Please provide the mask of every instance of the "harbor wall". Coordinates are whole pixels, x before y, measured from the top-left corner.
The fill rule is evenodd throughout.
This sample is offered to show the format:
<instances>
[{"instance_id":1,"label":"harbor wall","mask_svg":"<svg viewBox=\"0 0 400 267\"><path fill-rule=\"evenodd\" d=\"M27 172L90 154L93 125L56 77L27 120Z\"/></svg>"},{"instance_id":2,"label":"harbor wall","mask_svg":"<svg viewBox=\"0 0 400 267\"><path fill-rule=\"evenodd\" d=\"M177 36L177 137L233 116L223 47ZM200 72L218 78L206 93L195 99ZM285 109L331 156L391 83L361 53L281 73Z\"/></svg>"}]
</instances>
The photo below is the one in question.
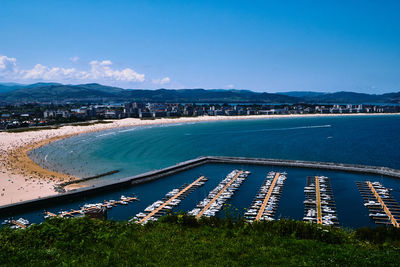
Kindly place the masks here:
<instances>
[{"instance_id":1,"label":"harbor wall","mask_svg":"<svg viewBox=\"0 0 400 267\"><path fill-rule=\"evenodd\" d=\"M120 179L115 181L105 182L79 189L55 195L32 200L15 203L0 207L0 216L3 216L21 211L25 211L37 207L44 207L52 205L56 203L68 202L72 199L83 198L88 196L101 194L101 193L125 188L139 184L150 182L168 176L202 165L209 163L230 164L242 164L274 166L283 166L300 168L321 169L326 170L348 172L384 176L396 178L400 178L400 170L385 167L361 165L337 163L293 160L268 159L260 158L234 157L212 156L205 156L179 163L175 165L158 170L148 172L134 176Z\"/></svg>"},{"instance_id":2,"label":"harbor wall","mask_svg":"<svg viewBox=\"0 0 400 267\"><path fill-rule=\"evenodd\" d=\"M270 159L260 158L232 157L207 156L208 163L219 163L242 164L254 164L258 165L279 166L283 166L301 168L305 168L318 169L338 171L358 173L362 174L379 175L396 178L400 178L400 170L385 167L351 164L324 162L293 160Z\"/></svg>"}]
</instances>

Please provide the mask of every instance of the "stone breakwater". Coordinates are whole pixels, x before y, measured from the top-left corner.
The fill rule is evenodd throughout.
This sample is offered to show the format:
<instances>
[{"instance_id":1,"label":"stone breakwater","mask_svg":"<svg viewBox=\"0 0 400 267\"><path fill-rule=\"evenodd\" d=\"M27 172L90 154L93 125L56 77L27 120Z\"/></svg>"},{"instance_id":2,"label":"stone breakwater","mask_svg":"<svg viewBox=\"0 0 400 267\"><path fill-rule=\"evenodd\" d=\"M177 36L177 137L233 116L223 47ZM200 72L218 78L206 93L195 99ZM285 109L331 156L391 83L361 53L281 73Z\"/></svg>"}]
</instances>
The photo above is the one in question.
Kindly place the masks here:
<instances>
[{"instance_id":1,"label":"stone breakwater","mask_svg":"<svg viewBox=\"0 0 400 267\"><path fill-rule=\"evenodd\" d=\"M278 166L282 166L302 168L320 169L337 171L352 172L356 173L377 175L398 178L400 178L400 170L390 168L386 167L374 166L351 164L324 162L293 160L268 159L258 158L234 157L220 157L216 156L214 157L206 157L209 163L226 163L249 164L265 165Z\"/></svg>"}]
</instances>

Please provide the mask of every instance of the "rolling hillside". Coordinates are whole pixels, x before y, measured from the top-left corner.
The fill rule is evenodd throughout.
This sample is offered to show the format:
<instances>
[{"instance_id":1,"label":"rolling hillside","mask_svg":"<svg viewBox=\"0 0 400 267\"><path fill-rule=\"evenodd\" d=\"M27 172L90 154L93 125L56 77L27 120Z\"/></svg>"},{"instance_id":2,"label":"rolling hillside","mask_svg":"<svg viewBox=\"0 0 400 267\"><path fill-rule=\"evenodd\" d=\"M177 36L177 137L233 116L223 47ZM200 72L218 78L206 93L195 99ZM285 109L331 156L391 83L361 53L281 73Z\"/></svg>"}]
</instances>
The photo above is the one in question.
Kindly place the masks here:
<instances>
[{"instance_id":1,"label":"rolling hillside","mask_svg":"<svg viewBox=\"0 0 400 267\"><path fill-rule=\"evenodd\" d=\"M71 85L52 84L46 84L39 86L28 86L4 93L0 95L1 99L6 102L12 103L19 102L31 102L35 101L42 102L65 102L69 101L76 102L89 102L130 101L163 102L203 102L224 103L241 102L252 103L256 102L267 103L292 103L300 101L294 97L276 94L263 93L259 93L243 90L220 90L188 89L177 90L169 89L147 90L124 89L96 84Z\"/></svg>"},{"instance_id":2,"label":"rolling hillside","mask_svg":"<svg viewBox=\"0 0 400 267\"><path fill-rule=\"evenodd\" d=\"M156 90L136 89L125 89L97 84L65 85L57 83L38 83L30 85L8 84L0 84L0 101L8 103L45 102L59 103L70 102L124 102L128 101L147 102L193 103L301 103L370 103L400 103L400 92L379 95L348 92L322 93L318 92L298 91L278 93L265 93L255 92L248 90L233 90L213 89L209 90L201 89L160 89Z\"/></svg>"}]
</instances>

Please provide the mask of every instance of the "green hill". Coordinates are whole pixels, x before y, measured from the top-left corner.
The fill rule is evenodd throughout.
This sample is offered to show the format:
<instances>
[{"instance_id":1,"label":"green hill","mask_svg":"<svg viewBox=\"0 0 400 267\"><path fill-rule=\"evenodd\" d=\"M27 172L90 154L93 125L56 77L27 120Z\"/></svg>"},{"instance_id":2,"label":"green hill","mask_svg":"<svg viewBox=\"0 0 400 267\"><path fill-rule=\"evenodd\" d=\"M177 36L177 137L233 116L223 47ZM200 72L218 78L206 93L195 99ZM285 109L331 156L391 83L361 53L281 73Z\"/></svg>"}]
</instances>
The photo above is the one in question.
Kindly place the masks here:
<instances>
[{"instance_id":1,"label":"green hill","mask_svg":"<svg viewBox=\"0 0 400 267\"><path fill-rule=\"evenodd\" d=\"M353 231L345 231L339 228L325 227L299 221L285 220L247 224L240 221L214 218L197 220L193 217L182 215L164 216L160 221L143 226L133 223L95 220L86 218L72 219L52 219L39 225L34 225L25 230L14 230L3 227L0 231L0 264L14 266L53 266L57 265L74 266L130 266L134 265L159 266L272 266L284 265L299 266L349 266L397 266L400 259L400 231L394 228L360 229Z\"/></svg>"},{"instance_id":2,"label":"green hill","mask_svg":"<svg viewBox=\"0 0 400 267\"><path fill-rule=\"evenodd\" d=\"M12 103L19 102L92 102L128 101L147 102L166 102L181 103L186 102L190 103L195 102L229 103L236 102L252 103L256 102L269 103L293 103L299 100L294 97L276 94L260 93L244 90L219 90L189 89L175 90L171 89L145 90L124 89L96 84L67 85L59 84L35 84L35 85L26 86L0 95L3 101Z\"/></svg>"},{"instance_id":3,"label":"green hill","mask_svg":"<svg viewBox=\"0 0 400 267\"><path fill-rule=\"evenodd\" d=\"M307 91L291 91L289 92L280 92L279 94L291 96L295 97L304 98L309 98L323 95L328 93L317 92Z\"/></svg>"},{"instance_id":4,"label":"green hill","mask_svg":"<svg viewBox=\"0 0 400 267\"><path fill-rule=\"evenodd\" d=\"M388 103L392 102L390 98L386 98L385 95L377 95L361 93L349 92L335 92L337 93L332 93L320 95L312 96L307 98L309 102L310 101L318 103L377 103L388 102ZM400 92L399 95L400 97Z\"/></svg>"},{"instance_id":5,"label":"green hill","mask_svg":"<svg viewBox=\"0 0 400 267\"><path fill-rule=\"evenodd\" d=\"M26 85L23 85L15 83L0 83L0 93L4 93L9 92L23 87Z\"/></svg>"},{"instance_id":6,"label":"green hill","mask_svg":"<svg viewBox=\"0 0 400 267\"><path fill-rule=\"evenodd\" d=\"M298 91L282 93L263 93L246 90L202 89L182 89L178 90L172 89L144 90L146 89L123 89L116 87L106 86L94 83L90 84L70 85L65 85L57 83L37 83L30 85L26 85L6 84L0 85L0 98L1 102L16 103L43 102L61 103L70 102L124 102L128 101L145 102L193 103L292 103L300 103L300 102L313 103L400 103L400 92L378 95L349 92L323 93Z\"/></svg>"},{"instance_id":7,"label":"green hill","mask_svg":"<svg viewBox=\"0 0 400 267\"><path fill-rule=\"evenodd\" d=\"M400 92L394 93L389 93L380 95L350 92L346 92L322 93L318 92L298 91L294 91L292 92L284 92L280 93L280 94L299 98L308 103L341 103L345 104L370 103L400 103Z\"/></svg>"},{"instance_id":8,"label":"green hill","mask_svg":"<svg viewBox=\"0 0 400 267\"><path fill-rule=\"evenodd\" d=\"M177 90L169 89L147 90L124 89L96 84L69 85L55 84L35 84L35 86L27 86L1 94L0 95L3 101L12 103L19 102L92 102L128 101L149 102L189 102L202 102L206 103L211 102L215 103L219 102L223 103L226 102L230 103L235 102L247 102L252 103L256 102L269 103L290 103L297 102L298 98L276 94L260 93L244 90L220 90L188 89Z\"/></svg>"}]
</instances>

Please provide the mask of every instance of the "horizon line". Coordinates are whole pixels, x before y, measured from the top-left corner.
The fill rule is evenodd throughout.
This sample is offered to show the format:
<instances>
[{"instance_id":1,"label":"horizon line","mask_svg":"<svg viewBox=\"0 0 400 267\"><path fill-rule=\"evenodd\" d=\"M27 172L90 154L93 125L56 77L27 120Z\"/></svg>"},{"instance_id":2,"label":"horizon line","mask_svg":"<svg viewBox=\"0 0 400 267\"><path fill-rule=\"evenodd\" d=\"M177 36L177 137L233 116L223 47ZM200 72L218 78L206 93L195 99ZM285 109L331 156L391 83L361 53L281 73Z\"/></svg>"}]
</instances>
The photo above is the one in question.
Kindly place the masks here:
<instances>
[{"instance_id":1,"label":"horizon line","mask_svg":"<svg viewBox=\"0 0 400 267\"><path fill-rule=\"evenodd\" d=\"M75 83L77 84L70 83L50 82L52 81L47 82L39 81L40 82L30 83L6 82L0 82L0 85L11 86L28 86L38 84L42 84L49 85L54 84L70 86L89 85L93 84L94 85L98 85L106 87L111 87L126 90L148 90L152 91L161 90L212 90L235 91L250 91L256 93L283 94L281 93L292 93L296 92L303 93L313 93L330 94L342 92L363 94L372 95L380 95L394 93L400 93L400 88L397 92L396 90L392 91L388 91L384 93L369 93L354 91L343 90L333 91L325 91L303 90L290 90L270 92L268 91L256 91L251 89L231 88L204 88L200 87L186 88L166 88L162 87L154 89L148 88L126 88L118 86L108 85L95 82L81 83Z\"/></svg>"}]
</instances>

